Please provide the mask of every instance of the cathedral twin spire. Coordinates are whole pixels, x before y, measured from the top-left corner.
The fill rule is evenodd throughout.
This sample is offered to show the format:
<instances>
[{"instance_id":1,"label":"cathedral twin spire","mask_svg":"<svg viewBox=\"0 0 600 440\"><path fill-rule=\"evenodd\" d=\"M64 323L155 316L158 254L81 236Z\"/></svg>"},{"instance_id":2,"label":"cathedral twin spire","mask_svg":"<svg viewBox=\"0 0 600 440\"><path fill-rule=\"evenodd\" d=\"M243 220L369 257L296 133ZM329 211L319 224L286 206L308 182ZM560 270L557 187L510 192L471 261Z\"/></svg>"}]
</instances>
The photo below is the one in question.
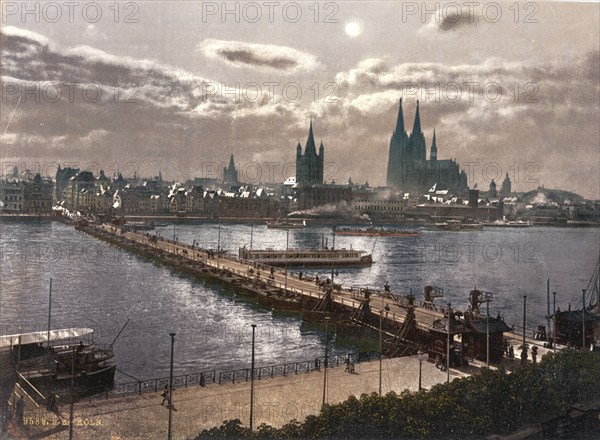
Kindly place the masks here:
<instances>
[{"instance_id":1,"label":"cathedral twin spire","mask_svg":"<svg viewBox=\"0 0 600 440\"><path fill-rule=\"evenodd\" d=\"M393 133L398 136L405 135L406 135L405 127L404 124L404 120L402 104L402 98L400 98L399 103L399 108L397 120L396 129Z\"/></svg>"},{"instance_id":2,"label":"cathedral twin spire","mask_svg":"<svg viewBox=\"0 0 600 440\"><path fill-rule=\"evenodd\" d=\"M412 131L409 136L406 132L405 128L403 110L403 101L401 97L399 100L399 107L396 128L392 137L392 144L395 140L400 143L409 141L410 145L404 153L410 156L416 155L417 160L425 160L425 143L420 120L419 100L416 101L416 111ZM434 130L433 140L431 147L431 160L437 160L437 149ZM415 157L408 157L407 160L413 160Z\"/></svg>"},{"instance_id":3,"label":"cathedral twin spire","mask_svg":"<svg viewBox=\"0 0 600 440\"><path fill-rule=\"evenodd\" d=\"M439 184L458 194L464 194L468 188L466 175L454 160L438 160L437 142L436 131L433 130L429 159L427 159L427 147L421 124L419 103L417 99L413 125L410 134L405 131L402 98L399 102L398 116L394 132L390 140L387 174L387 185L406 192L420 194L435 185Z\"/></svg>"}]
</instances>

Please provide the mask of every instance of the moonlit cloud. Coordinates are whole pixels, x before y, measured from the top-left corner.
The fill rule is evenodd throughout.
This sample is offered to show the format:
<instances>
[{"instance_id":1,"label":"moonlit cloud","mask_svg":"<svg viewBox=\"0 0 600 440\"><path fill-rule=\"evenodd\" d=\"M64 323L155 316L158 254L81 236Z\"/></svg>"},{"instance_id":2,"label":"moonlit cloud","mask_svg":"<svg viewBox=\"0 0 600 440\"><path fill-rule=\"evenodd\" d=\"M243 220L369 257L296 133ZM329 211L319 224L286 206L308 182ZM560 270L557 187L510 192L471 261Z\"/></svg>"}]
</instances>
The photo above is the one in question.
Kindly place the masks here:
<instances>
[{"instance_id":1,"label":"moonlit cloud","mask_svg":"<svg viewBox=\"0 0 600 440\"><path fill-rule=\"evenodd\" d=\"M245 67L281 71L287 72L308 71L318 68L320 64L314 55L296 50L288 47L263 44L254 44L237 41L228 41L207 39L198 44L198 48L207 58L223 61L236 67Z\"/></svg>"},{"instance_id":2,"label":"moonlit cloud","mask_svg":"<svg viewBox=\"0 0 600 440\"><path fill-rule=\"evenodd\" d=\"M420 30L421 33L432 32L438 32L445 33L474 28L484 21L484 19L481 15L466 7L462 8L459 5L458 9L451 6L447 7L445 6L442 8L437 10L430 20Z\"/></svg>"}]
</instances>

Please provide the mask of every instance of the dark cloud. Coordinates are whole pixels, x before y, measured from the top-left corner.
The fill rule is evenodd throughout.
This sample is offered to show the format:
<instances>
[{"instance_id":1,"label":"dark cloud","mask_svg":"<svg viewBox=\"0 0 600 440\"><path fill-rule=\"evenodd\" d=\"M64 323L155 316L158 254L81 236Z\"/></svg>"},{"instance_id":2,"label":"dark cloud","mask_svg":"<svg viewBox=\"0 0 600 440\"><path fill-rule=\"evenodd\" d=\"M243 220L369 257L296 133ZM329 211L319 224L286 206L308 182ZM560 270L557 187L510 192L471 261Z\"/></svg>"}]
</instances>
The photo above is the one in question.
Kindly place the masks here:
<instances>
[{"instance_id":1,"label":"dark cloud","mask_svg":"<svg viewBox=\"0 0 600 440\"><path fill-rule=\"evenodd\" d=\"M482 18L478 16L467 11L462 11L459 13L445 14L441 19L438 25L438 29L443 32L454 31L463 28L474 27L478 25Z\"/></svg>"},{"instance_id":2,"label":"dark cloud","mask_svg":"<svg viewBox=\"0 0 600 440\"><path fill-rule=\"evenodd\" d=\"M282 57L275 57L264 59L252 52L247 50L230 50L224 49L217 52L229 61L253 66L264 67L270 67L275 69L290 70L297 67L298 63L293 59Z\"/></svg>"},{"instance_id":3,"label":"dark cloud","mask_svg":"<svg viewBox=\"0 0 600 440\"><path fill-rule=\"evenodd\" d=\"M198 47L201 52L206 56L213 59L221 60L238 67L248 67L264 69L271 69L280 71L291 72L302 70L310 71L316 68L320 65L315 56L288 47L262 44L254 44L237 41L229 41L208 39L201 42Z\"/></svg>"}]
</instances>

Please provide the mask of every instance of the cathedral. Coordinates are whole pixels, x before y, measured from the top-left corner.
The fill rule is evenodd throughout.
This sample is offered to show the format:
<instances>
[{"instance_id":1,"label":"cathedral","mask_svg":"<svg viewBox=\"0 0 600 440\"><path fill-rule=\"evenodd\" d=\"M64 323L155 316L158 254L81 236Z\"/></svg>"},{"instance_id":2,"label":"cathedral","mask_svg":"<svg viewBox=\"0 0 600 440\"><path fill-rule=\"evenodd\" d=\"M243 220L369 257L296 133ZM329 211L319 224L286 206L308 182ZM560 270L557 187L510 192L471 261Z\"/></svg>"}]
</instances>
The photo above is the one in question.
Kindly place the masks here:
<instances>
[{"instance_id":1,"label":"cathedral","mask_svg":"<svg viewBox=\"0 0 600 440\"><path fill-rule=\"evenodd\" d=\"M305 146L304 155L302 152L302 147L299 142L297 146L296 161L296 184L303 186L310 186L314 184L323 184L324 148L322 141L319 148L319 153L317 154L312 125L312 120L309 129L308 139Z\"/></svg>"},{"instance_id":2,"label":"cathedral","mask_svg":"<svg viewBox=\"0 0 600 440\"><path fill-rule=\"evenodd\" d=\"M421 127L419 105L418 101L412 130L409 136L405 128L402 104L402 99L400 99L398 116L396 126L390 141L387 175L387 185L396 189L417 195L423 194L436 184L438 189L444 188L455 194L464 194L468 191L466 174L454 160L438 160L435 130L434 129L429 159L426 158L426 143Z\"/></svg>"}]
</instances>

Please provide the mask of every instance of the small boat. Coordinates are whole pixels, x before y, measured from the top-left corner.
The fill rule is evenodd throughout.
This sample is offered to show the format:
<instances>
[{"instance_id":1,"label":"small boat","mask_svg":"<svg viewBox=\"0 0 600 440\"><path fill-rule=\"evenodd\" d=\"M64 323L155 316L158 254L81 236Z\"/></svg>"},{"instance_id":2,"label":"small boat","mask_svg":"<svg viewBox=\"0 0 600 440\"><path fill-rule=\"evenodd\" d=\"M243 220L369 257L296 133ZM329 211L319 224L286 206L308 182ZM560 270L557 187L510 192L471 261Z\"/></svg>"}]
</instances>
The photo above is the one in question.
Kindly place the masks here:
<instances>
[{"instance_id":1,"label":"small boat","mask_svg":"<svg viewBox=\"0 0 600 440\"><path fill-rule=\"evenodd\" d=\"M483 228L483 224L479 223L462 223L460 226L460 230L482 230Z\"/></svg>"},{"instance_id":2,"label":"small boat","mask_svg":"<svg viewBox=\"0 0 600 440\"><path fill-rule=\"evenodd\" d=\"M306 227L306 221L298 222L286 221L282 221L276 220L271 222L267 222L267 227L271 229L298 229Z\"/></svg>"},{"instance_id":3,"label":"small boat","mask_svg":"<svg viewBox=\"0 0 600 440\"><path fill-rule=\"evenodd\" d=\"M148 223L144 222L127 222L124 226L125 229L128 229L133 231L137 231L152 230L155 228L155 224L152 222Z\"/></svg>"},{"instance_id":4,"label":"small boat","mask_svg":"<svg viewBox=\"0 0 600 440\"><path fill-rule=\"evenodd\" d=\"M0 349L10 349L15 360L18 375L44 394L54 393L65 396L69 394L69 390L72 382L78 395L91 395L107 391L113 388L116 365L112 360L114 355L111 349L101 349L90 343L84 343L83 339L92 334L93 330L89 328L69 328L63 329L7 335L0 337Z\"/></svg>"},{"instance_id":5,"label":"small boat","mask_svg":"<svg viewBox=\"0 0 600 440\"><path fill-rule=\"evenodd\" d=\"M372 256L365 251L349 249L298 249L276 250L271 248L258 250L256 249L250 250L243 247L239 249L239 259L274 266L350 266L367 266L373 263Z\"/></svg>"},{"instance_id":6,"label":"small boat","mask_svg":"<svg viewBox=\"0 0 600 440\"><path fill-rule=\"evenodd\" d=\"M489 227L505 227L518 228L529 227L533 225L530 221L526 221L518 220L514 221L496 220L498 221L485 223L484 226Z\"/></svg>"},{"instance_id":7,"label":"small boat","mask_svg":"<svg viewBox=\"0 0 600 440\"><path fill-rule=\"evenodd\" d=\"M337 228L333 231L336 235L357 236L365 236L388 237L416 237L420 236L420 232L418 230L402 229L385 229L381 228L377 229L371 226L368 228Z\"/></svg>"},{"instance_id":8,"label":"small boat","mask_svg":"<svg viewBox=\"0 0 600 440\"><path fill-rule=\"evenodd\" d=\"M448 220L443 222L437 222L432 225L431 229L435 230L452 231L464 231L483 230L483 223L464 223L459 220Z\"/></svg>"}]
</instances>

